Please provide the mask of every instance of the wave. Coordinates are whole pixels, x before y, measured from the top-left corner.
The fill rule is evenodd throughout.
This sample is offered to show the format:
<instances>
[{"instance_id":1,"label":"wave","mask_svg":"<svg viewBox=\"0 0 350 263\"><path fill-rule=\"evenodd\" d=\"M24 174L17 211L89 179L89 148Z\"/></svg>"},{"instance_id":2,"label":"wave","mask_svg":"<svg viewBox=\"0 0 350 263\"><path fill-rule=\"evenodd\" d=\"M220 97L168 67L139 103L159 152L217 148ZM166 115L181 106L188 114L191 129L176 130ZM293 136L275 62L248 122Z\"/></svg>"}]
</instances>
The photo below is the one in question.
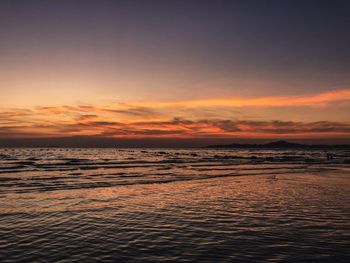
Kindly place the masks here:
<instances>
[{"instance_id":1,"label":"wave","mask_svg":"<svg viewBox=\"0 0 350 263\"><path fill-rule=\"evenodd\" d=\"M25 180L21 178L6 178L1 182L11 182L6 184L7 187L2 186L0 193L26 193L47 191L68 190L90 188L95 188L132 185L153 184L157 184L172 183L186 181L203 180L227 177L252 176L281 175L300 173L316 173L332 170L331 168L319 168L307 169L299 167L293 170L289 169L285 169L257 170L257 172L251 172L255 169L248 169L233 173L209 174L192 174L180 175L172 173L144 174L128 174L124 173L114 174L98 174L84 175L80 178L69 176L32 177ZM88 177L94 177L99 179L102 181L89 181ZM130 180L123 180L125 179L132 179Z\"/></svg>"},{"instance_id":2,"label":"wave","mask_svg":"<svg viewBox=\"0 0 350 263\"><path fill-rule=\"evenodd\" d=\"M348 169L349 165L345 161L349 159L349 152L341 151L334 153L335 158L331 160L324 159L324 152L280 151L230 151L204 150L196 152L192 150L172 150L162 151L150 149L132 150L96 149L89 149L58 151L54 151L50 149L22 149L8 150L0 149L0 193L15 192L47 191L77 189L81 188L104 187L125 185L167 183L188 180L199 180L231 176L303 173L322 171L332 169Z\"/></svg>"}]
</instances>

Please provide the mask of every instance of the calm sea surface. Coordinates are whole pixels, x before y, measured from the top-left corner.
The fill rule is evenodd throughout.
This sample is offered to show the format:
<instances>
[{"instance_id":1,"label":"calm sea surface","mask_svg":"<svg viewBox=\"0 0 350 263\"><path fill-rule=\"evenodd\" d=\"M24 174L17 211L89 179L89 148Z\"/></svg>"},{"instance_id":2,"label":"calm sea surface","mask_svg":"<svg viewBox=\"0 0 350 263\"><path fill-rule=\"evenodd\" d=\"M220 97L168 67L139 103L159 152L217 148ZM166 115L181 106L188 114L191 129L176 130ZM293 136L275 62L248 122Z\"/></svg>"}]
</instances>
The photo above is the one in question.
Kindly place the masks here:
<instances>
[{"instance_id":1,"label":"calm sea surface","mask_svg":"<svg viewBox=\"0 0 350 263\"><path fill-rule=\"evenodd\" d=\"M275 262L279 261L296 262L350 262L350 165L343 161L350 158L350 151L336 151L334 160L326 161L324 151L289 151L180 149L74 149L44 148L40 149L0 149L0 262L162 262L166 261L203 262Z\"/></svg>"}]
</instances>

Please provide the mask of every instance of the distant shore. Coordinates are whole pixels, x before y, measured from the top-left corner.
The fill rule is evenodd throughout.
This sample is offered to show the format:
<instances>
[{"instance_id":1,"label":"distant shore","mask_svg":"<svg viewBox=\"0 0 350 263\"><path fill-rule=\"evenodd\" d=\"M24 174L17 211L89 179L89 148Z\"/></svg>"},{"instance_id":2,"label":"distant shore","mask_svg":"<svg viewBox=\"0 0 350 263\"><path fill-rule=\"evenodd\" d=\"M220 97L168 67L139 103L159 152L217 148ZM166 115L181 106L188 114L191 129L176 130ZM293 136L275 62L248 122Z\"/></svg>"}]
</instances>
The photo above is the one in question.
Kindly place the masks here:
<instances>
[{"instance_id":1,"label":"distant shore","mask_svg":"<svg viewBox=\"0 0 350 263\"><path fill-rule=\"evenodd\" d=\"M248 149L303 149L308 150L306 149L315 150L319 149L321 150L342 149L349 149L350 151L350 145L348 144L336 144L332 145L320 144L306 144L292 143L285 141L275 141L270 143L262 144L239 144L235 143L231 144L215 145L209 145L204 147L207 148L227 148Z\"/></svg>"}]
</instances>

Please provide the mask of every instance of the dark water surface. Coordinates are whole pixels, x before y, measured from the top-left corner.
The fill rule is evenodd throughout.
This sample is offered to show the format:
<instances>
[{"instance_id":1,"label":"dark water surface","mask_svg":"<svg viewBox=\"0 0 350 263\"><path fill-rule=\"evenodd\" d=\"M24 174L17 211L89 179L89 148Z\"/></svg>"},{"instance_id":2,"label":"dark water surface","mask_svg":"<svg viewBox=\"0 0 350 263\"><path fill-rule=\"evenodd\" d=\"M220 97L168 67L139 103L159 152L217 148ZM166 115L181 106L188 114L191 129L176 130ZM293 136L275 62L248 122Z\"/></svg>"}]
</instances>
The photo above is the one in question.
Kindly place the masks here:
<instances>
[{"instance_id":1,"label":"dark water surface","mask_svg":"<svg viewBox=\"0 0 350 263\"><path fill-rule=\"evenodd\" d=\"M202 262L275 262L279 261L300 262L350 262L350 166L343 161L350 158L350 152L342 151L334 152L335 160L325 161L325 152L317 151L192 150L110 149L53 149L0 149L0 262L146 262L169 261Z\"/></svg>"}]
</instances>

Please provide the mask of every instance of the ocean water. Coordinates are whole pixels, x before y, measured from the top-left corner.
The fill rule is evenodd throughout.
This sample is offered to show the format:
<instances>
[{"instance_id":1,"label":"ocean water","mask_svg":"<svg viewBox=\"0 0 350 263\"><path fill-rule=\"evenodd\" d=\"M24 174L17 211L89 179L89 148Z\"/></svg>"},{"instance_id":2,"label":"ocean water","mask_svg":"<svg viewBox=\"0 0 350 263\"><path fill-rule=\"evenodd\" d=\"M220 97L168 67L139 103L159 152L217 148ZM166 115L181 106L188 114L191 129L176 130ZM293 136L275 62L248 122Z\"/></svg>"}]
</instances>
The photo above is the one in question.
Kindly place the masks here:
<instances>
[{"instance_id":1,"label":"ocean water","mask_svg":"<svg viewBox=\"0 0 350 263\"><path fill-rule=\"evenodd\" d=\"M350 166L345 160L350 159L350 151L333 151L335 159L327 161L325 151L265 150L162 149L71 149L51 148L19 149L0 149L0 262L254 262L350 262Z\"/></svg>"}]
</instances>

